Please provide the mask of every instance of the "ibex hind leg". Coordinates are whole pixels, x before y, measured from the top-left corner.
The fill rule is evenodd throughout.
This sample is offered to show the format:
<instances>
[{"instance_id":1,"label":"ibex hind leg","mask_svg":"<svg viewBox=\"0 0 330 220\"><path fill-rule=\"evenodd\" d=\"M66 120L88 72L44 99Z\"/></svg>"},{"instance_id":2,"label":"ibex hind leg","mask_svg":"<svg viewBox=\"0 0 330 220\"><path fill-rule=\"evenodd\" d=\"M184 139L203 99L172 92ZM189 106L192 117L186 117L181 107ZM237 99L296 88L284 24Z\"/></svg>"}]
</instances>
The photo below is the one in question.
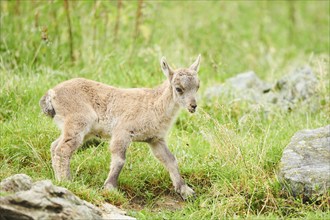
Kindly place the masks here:
<instances>
[{"instance_id":1,"label":"ibex hind leg","mask_svg":"<svg viewBox=\"0 0 330 220\"><path fill-rule=\"evenodd\" d=\"M52 141L50 152L51 150L51 160L53 168L54 170L54 165L55 151L60 141L62 136L61 136L58 138L53 142Z\"/></svg>"},{"instance_id":2,"label":"ibex hind leg","mask_svg":"<svg viewBox=\"0 0 330 220\"><path fill-rule=\"evenodd\" d=\"M55 174L55 178L58 180L71 180L70 169L70 160L74 152L83 142L85 135L89 132L91 125L90 121L83 116L77 115L76 116L72 116L64 120L64 122L61 137L52 144L52 163ZM57 145L55 143L58 141Z\"/></svg>"},{"instance_id":3,"label":"ibex hind leg","mask_svg":"<svg viewBox=\"0 0 330 220\"><path fill-rule=\"evenodd\" d=\"M104 184L104 189L111 190L117 187L118 178L123 167L125 163L126 154L126 150L129 145L131 141L129 135L120 134L120 135L113 135L110 144L111 158L110 171L106 180Z\"/></svg>"}]
</instances>

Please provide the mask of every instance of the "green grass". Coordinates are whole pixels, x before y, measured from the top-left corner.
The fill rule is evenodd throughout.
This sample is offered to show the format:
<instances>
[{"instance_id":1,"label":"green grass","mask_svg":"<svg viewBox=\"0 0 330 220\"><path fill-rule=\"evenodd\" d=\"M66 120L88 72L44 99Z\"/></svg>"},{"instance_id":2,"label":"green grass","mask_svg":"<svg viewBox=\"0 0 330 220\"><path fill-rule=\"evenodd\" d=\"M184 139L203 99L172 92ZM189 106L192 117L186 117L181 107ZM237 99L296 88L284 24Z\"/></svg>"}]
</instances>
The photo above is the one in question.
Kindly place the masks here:
<instances>
[{"instance_id":1,"label":"green grass","mask_svg":"<svg viewBox=\"0 0 330 220\"><path fill-rule=\"evenodd\" d=\"M117 15L116 2L69 2L73 35L74 63L70 59L70 46L66 16L62 1L47 2L11 1L1 1L0 92L0 179L19 173L26 173L35 180L52 179L55 183L66 187L84 199L98 205L106 201L118 205L139 219L221 219L226 218L269 219L288 218L321 219L330 218L329 195L308 204L292 197L283 190L277 178L278 167L282 152L295 132L302 129L320 127L330 123L329 70L329 1L261 2L224 1L220 2L145 2L139 36L133 39L137 3L124 1L117 41L114 40L113 32ZM255 110L246 103L233 101L228 96L211 102L203 99L199 100L199 111L193 116L183 110L168 137L169 147L177 158L182 174L189 185L193 187L197 194L196 200L183 202L174 191L168 173L152 156L146 144L132 144L127 153L127 161L119 179L119 190L115 192L103 192L101 188L109 170L110 158L107 142L93 142L84 146L75 153L71 161L72 182L59 183L54 180L50 158L50 145L60 134L54 123L43 115L38 105L39 98L50 88L64 80L76 77L84 77L121 87L154 87L165 79L159 68L159 58L164 55L174 67L188 66L200 52L202 56L200 72L202 96L207 87L217 84L238 73L253 69L264 80L273 82L293 69L302 65L310 65L321 83L317 93L308 104L301 103L289 113L276 108L266 116L261 109ZM41 40L43 27L47 27L48 42ZM167 205L167 200L179 202L175 205Z\"/></svg>"}]
</instances>

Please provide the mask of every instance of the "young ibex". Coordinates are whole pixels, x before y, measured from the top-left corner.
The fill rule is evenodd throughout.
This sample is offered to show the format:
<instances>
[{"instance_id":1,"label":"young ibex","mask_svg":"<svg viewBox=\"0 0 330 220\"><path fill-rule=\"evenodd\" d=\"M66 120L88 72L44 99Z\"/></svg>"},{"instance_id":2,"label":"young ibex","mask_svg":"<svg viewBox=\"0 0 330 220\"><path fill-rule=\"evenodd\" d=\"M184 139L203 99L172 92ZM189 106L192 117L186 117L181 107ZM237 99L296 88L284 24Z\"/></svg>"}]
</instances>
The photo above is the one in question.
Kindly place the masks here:
<instances>
[{"instance_id":1,"label":"young ibex","mask_svg":"<svg viewBox=\"0 0 330 220\"><path fill-rule=\"evenodd\" d=\"M186 108L189 112L194 113L197 106L195 97L199 86L199 80L197 74L200 62L200 55L195 62L188 68L174 70L169 66L164 57L161 60L161 69L168 79L155 89L140 88L122 89L113 87L97 82L80 78L72 79L61 83L48 91L40 100L40 105L44 113L53 118L61 131L60 137L51 144L51 157L56 179L61 180L70 180L70 159L74 151L87 139L92 136L111 138L110 149L112 156L109 175L104 184L104 189L112 189L117 187L117 180L125 161L125 152L131 142L145 142L149 144L153 153L165 167L168 171L176 191L185 199L194 194L193 190L185 184L179 172L177 161L168 148L165 139L168 131L178 112L180 106Z\"/></svg>"}]
</instances>

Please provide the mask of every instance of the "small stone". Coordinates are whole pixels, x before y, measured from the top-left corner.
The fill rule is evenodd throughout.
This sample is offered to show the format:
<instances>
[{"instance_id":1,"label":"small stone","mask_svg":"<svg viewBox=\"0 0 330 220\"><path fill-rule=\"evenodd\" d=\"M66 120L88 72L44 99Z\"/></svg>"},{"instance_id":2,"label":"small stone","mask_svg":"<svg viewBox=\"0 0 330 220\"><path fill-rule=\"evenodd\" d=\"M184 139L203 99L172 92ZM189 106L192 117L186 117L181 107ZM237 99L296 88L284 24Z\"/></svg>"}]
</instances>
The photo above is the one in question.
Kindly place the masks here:
<instances>
[{"instance_id":1,"label":"small stone","mask_svg":"<svg viewBox=\"0 0 330 220\"><path fill-rule=\"evenodd\" d=\"M28 176L24 174L16 174L14 175L9 177L1 181L0 186L0 191L7 192L16 192L28 190L32 187L32 179Z\"/></svg>"}]
</instances>

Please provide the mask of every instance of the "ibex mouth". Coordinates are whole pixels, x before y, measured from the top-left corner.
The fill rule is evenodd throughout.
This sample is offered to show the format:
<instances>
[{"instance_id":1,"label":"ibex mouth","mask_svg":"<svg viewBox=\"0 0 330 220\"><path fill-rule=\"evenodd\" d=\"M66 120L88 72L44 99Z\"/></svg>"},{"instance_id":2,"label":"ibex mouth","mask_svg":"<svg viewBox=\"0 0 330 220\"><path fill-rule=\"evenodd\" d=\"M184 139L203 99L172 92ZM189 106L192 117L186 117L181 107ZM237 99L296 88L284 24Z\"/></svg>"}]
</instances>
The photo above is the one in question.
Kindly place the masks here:
<instances>
[{"instance_id":1,"label":"ibex mouth","mask_svg":"<svg viewBox=\"0 0 330 220\"><path fill-rule=\"evenodd\" d=\"M194 104L190 104L187 108L190 113L194 113L196 111L197 105L198 104L192 103Z\"/></svg>"},{"instance_id":2,"label":"ibex mouth","mask_svg":"<svg viewBox=\"0 0 330 220\"><path fill-rule=\"evenodd\" d=\"M187 110L191 113L195 113L196 109L194 108L190 108Z\"/></svg>"}]
</instances>

